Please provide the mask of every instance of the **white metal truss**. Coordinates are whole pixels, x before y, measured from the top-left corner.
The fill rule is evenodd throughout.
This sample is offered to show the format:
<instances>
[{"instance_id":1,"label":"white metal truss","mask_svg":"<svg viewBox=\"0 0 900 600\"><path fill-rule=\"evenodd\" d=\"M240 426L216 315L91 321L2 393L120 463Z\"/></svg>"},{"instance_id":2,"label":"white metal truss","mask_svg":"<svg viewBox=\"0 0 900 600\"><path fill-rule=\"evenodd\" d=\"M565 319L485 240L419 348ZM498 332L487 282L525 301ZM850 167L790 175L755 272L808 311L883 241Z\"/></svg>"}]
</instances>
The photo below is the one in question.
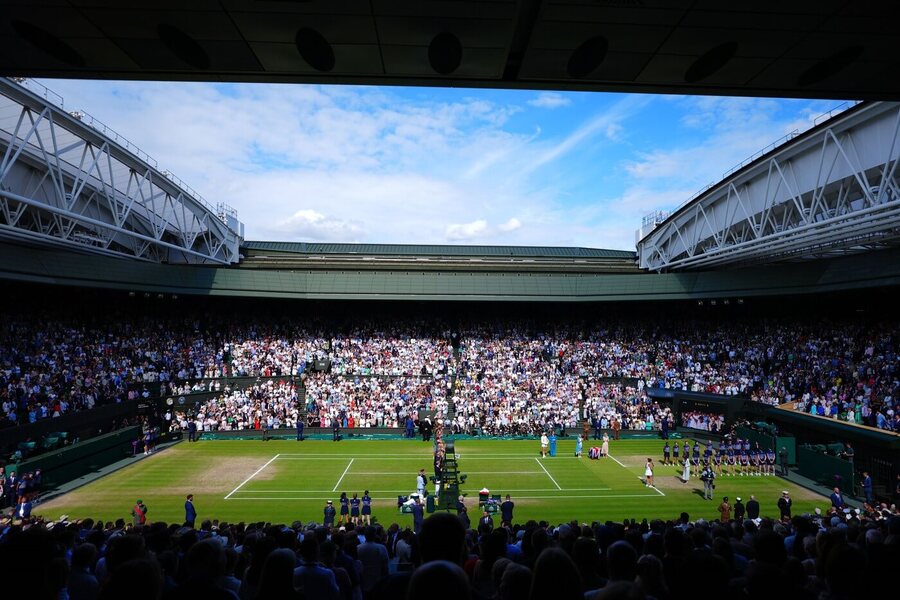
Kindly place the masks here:
<instances>
[{"instance_id":1,"label":"white metal truss","mask_svg":"<svg viewBox=\"0 0 900 600\"><path fill-rule=\"evenodd\" d=\"M81 250L155 262L227 264L237 262L243 229L232 209L221 204L217 211L169 173L159 171L151 158L82 113L67 113L60 105L13 80L0 77L0 238L75 248Z\"/></svg>"},{"instance_id":2,"label":"white metal truss","mask_svg":"<svg viewBox=\"0 0 900 600\"><path fill-rule=\"evenodd\" d=\"M900 187L897 169L900 144L900 102L877 102L862 104L831 119L727 177L678 210L636 244L641 268L662 271L709 268L717 266L802 259L866 250L900 243Z\"/></svg>"}]
</instances>

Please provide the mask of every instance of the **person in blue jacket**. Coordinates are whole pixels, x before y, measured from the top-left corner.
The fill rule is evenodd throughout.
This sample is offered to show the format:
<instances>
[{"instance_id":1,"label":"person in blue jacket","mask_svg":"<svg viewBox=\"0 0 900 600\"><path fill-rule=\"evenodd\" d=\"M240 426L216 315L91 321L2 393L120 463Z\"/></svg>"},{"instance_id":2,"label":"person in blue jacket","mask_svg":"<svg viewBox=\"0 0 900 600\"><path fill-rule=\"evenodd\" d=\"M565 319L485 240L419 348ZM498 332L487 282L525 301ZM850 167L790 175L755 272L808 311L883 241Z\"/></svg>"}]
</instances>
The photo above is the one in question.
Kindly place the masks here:
<instances>
[{"instance_id":1,"label":"person in blue jacket","mask_svg":"<svg viewBox=\"0 0 900 600\"><path fill-rule=\"evenodd\" d=\"M367 489L366 489L362 498L362 519L365 525L371 525L371 512L372 500Z\"/></svg>"},{"instance_id":2,"label":"person in blue jacket","mask_svg":"<svg viewBox=\"0 0 900 600\"><path fill-rule=\"evenodd\" d=\"M873 500L873 484L872 479L870 475L867 471L863 471L863 489L866 503L872 506Z\"/></svg>"},{"instance_id":3,"label":"person in blue jacket","mask_svg":"<svg viewBox=\"0 0 900 600\"><path fill-rule=\"evenodd\" d=\"M346 492L342 492L339 499L340 509L340 518L339 523L343 525L349 522L349 499Z\"/></svg>"},{"instance_id":4,"label":"person in blue jacket","mask_svg":"<svg viewBox=\"0 0 900 600\"><path fill-rule=\"evenodd\" d=\"M323 512L324 512L324 518L323 523L325 527L333 527L336 515L336 511L332 502L334 501L328 500Z\"/></svg>"},{"instance_id":5,"label":"person in blue jacket","mask_svg":"<svg viewBox=\"0 0 900 600\"><path fill-rule=\"evenodd\" d=\"M424 507L422 503L421 497L417 497L416 502L412 505L413 523L414 534L419 535L424 522Z\"/></svg>"},{"instance_id":6,"label":"person in blue jacket","mask_svg":"<svg viewBox=\"0 0 900 600\"><path fill-rule=\"evenodd\" d=\"M194 528L195 523L196 519L196 511L195 507L193 503L193 494L188 494L184 505L185 511L185 526L189 527Z\"/></svg>"},{"instance_id":7,"label":"person in blue jacket","mask_svg":"<svg viewBox=\"0 0 900 600\"><path fill-rule=\"evenodd\" d=\"M350 520L353 525L358 525L359 522L361 503L357 493L354 492L351 500L350 501Z\"/></svg>"}]
</instances>

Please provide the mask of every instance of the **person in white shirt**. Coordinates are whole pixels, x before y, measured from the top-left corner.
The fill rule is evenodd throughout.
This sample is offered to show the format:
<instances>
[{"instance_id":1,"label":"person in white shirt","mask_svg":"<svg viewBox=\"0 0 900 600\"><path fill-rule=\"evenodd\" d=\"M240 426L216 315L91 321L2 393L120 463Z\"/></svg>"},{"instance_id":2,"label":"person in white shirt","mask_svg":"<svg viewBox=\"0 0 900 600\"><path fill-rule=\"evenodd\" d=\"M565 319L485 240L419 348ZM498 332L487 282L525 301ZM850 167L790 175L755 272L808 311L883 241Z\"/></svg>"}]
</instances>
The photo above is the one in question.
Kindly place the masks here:
<instances>
[{"instance_id":1,"label":"person in white shirt","mask_svg":"<svg viewBox=\"0 0 900 600\"><path fill-rule=\"evenodd\" d=\"M541 446L541 457L546 457L548 450L549 440L545 432L541 434L540 442Z\"/></svg>"},{"instance_id":2,"label":"person in white shirt","mask_svg":"<svg viewBox=\"0 0 900 600\"><path fill-rule=\"evenodd\" d=\"M425 489L427 481L424 468L420 470L416 478L416 488L418 493L420 497L425 497L426 493Z\"/></svg>"}]
</instances>

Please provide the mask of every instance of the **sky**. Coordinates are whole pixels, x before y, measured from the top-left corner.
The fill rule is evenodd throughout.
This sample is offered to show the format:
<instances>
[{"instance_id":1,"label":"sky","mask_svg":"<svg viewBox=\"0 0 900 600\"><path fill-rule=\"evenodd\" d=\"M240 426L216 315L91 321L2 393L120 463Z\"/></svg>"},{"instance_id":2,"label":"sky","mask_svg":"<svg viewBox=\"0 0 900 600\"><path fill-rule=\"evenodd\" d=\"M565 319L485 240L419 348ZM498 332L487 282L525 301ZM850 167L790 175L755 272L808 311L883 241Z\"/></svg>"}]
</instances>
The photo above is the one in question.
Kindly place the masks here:
<instances>
[{"instance_id":1,"label":"sky","mask_svg":"<svg viewBox=\"0 0 900 600\"><path fill-rule=\"evenodd\" d=\"M675 208L738 163L792 130L809 128L814 118L839 104L831 101L664 95L397 87L43 80L43 84L64 97L66 110L84 110L139 146L214 205L223 202L236 209L248 240L339 242L572 246L633 250L641 219L652 210Z\"/></svg>"}]
</instances>

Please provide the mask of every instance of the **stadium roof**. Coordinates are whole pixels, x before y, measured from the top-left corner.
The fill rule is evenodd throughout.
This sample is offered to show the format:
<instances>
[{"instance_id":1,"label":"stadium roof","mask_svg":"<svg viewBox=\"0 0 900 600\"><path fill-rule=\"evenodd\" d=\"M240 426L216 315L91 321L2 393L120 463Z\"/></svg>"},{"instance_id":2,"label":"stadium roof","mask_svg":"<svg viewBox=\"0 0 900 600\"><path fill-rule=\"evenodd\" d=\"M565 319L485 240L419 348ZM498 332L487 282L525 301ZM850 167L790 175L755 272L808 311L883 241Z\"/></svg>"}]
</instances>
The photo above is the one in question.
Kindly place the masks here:
<instances>
[{"instance_id":1,"label":"stadium roof","mask_svg":"<svg viewBox=\"0 0 900 600\"><path fill-rule=\"evenodd\" d=\"M880 99L900 99L897 50L898 12L896 0L569 0L147 0L5 0L0 21L0 71L9 76L175 80L340 83L717 94L763 96Z\"/></svg>"},{"instance_id":2,"label":"stadium roof","mask_svg":"<svg viewBox=\"0 0 900 600\"><path fill-rule=\"evenodd\" d=\"M529 269L507 272L474 270L471 265L442 271L425 269L419 264L408 267L395 265L369 269L320 267L316 268L266 269L159 264L77 253L62 249L29 247L0 242L0 280L114 289L148 293L308 299L572 302L595 302L649 300L723 299L785 294L813 294L827 291L871 288L900 285L900 248L832 259L741 269L680 273L598 273L538 272Z\"/></svg>"},{"instance_id":3,"label":"stadium roof","mask_svg":"<svg viewBox=\"0 0 900 600\"><path fill-rule=\"evenodd\" d=\"M635 252L629 251L574 247L499 246L477 245L424 245L402 244L362 244L264 241L245 241L243 248L256 251L263 251L305 254L338 255L405 256L490 257L537 258L564 258L635 259Z\"/></svg>"}]
</instances>

